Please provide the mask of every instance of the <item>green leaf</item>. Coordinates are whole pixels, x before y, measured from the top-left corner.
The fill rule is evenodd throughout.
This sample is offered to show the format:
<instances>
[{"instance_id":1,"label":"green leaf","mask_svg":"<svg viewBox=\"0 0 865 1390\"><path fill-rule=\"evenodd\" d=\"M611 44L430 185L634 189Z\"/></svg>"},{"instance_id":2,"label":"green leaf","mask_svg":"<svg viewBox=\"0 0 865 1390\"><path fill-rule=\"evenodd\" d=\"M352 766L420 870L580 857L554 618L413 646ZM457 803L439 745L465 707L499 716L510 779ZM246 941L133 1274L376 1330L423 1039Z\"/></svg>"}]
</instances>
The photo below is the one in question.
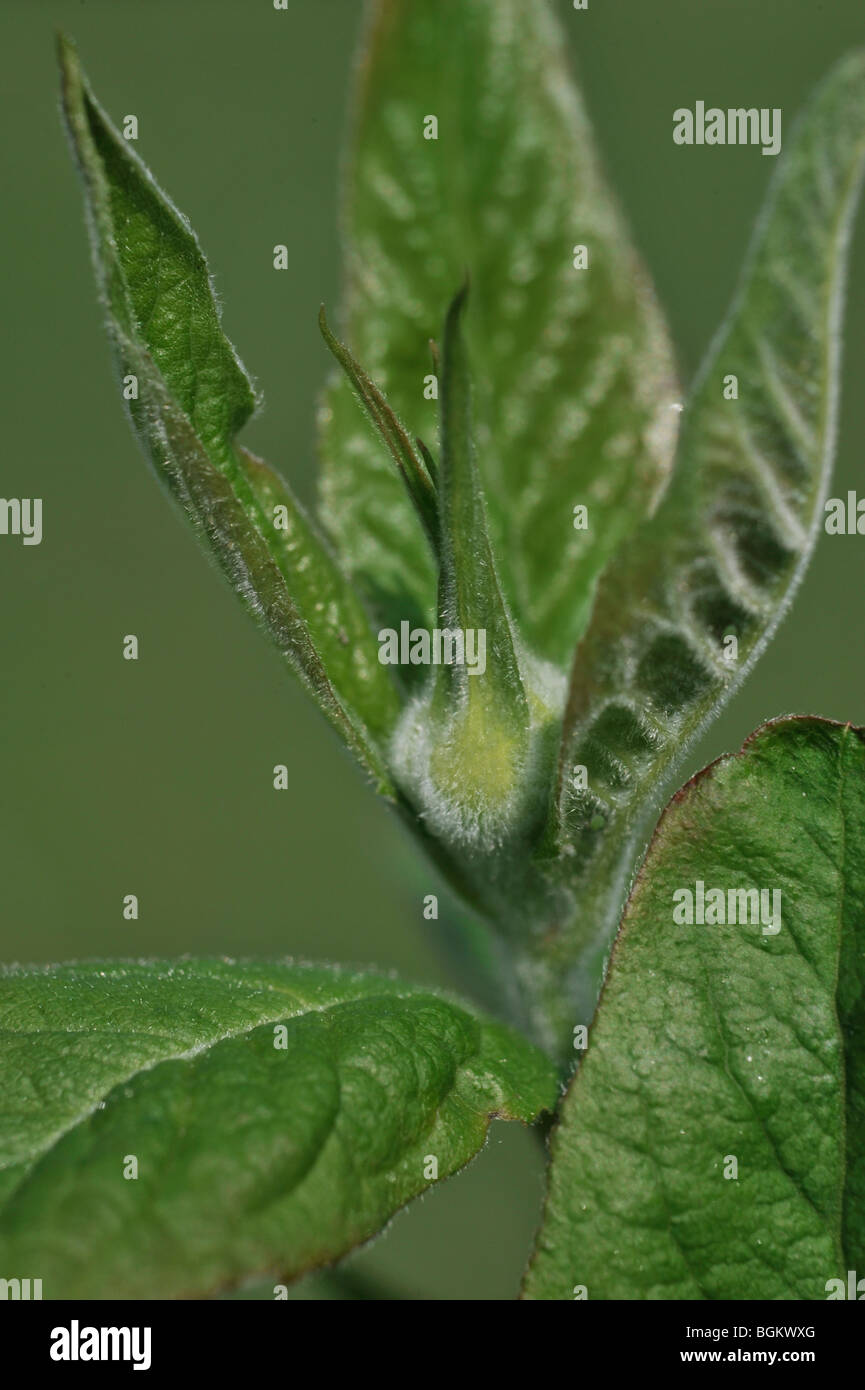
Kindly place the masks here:
<instances>
[{"instance_id":1,"label":"green leaf","mask_svg":"<svg viewBox=\"0 0 865 1390\"><path fill-rule=\"evenodd\" d=\"M502 595L488 536L484 503L479 484L473 446L471 387L461 320L466 298L464 288L450 306L444 330L441 380L442 444L437 493L440 563L438 619L442 631L460 633L465 644L466 664L441 664L431 677L422 711L408 710L409 730L420 729L424 755L419 776L418 741L408 736L408 785L417 781L417 802L436 833L472 843L497 843L514 802L519 801L525 780L530 741L529 714L511 623Z\"/></svg>"},{"instance_id":2,"label":"green leaf","mask_svg":"<svg viewBox=\"0 0 865 1390\"><path fill-rule=\"evenodd\" d=\"M509 616L503 600L487 529L486 512L475 460L472 389L462 323L467 296L467 286L454 299L448 311L443 338L441 412L441 465L438 490L441 567L439 582L439 620L443 627L459 627L465 632L483 632L490 647L490 678L481 688L492 688L487 700L498 705L502 716L520 729L527 727L526 704ZM477 688L464 666L441 666L437 677L442 704L452 704L455 692L470 705Z\"/></svg>"},{"instance_id":3,"label":"green leaf","mask_svg":"<svg viewBox=\"0 0 865 1390\"><path fill-rule=\"evenodd\" d=\"M545 3L502 0L376 0L371 12L355 103L354 146L346 186L346 335L351 348L386 393L411 435L434 439L436 401L424 397L429 349L455 288L469 271L473 290L466 320L470 356L477 365L476 441L492 539L506 599L536 654L565 664L584 625L594 582L607 559L652 505L670 469L676 419L669 405L678 398L664 325L599 171L588 122L563 61L564 40ZM435 608L436 575L412 510L374 435L366 430L348 384L335 380L323 411L324 514L358 582L389 626L417 613L427 620ZM574 530L573 507L589 506L589 530ZM578 243L588 247L588 269L575 269L573 250ZM423 138L427 116L438 119L437 139Z\"/></svg>"},{"instance_id":4,"label":"green leaf","mask_svg":"<svg viewBox=\"0 0 865 1390\"><path fill-rule=\"evenodd\" d=\"M403 426L376 385L354 358L346 346L337 339L328 326L323 305L319 315L319 323L323 338L341 367L367 417L378 431L394 460L429 541L434 557L439 558L438 510L436 491L436 469L429 452L419 439L413 445Z\"/></svg>"},{"instance_id":5,"label":"green leaf","mask_svg":"<svg viewBox=\"0 0 865 1390\"><path fill-rule=\"evenodd\" d=\"M538 662L520 641L502 592L488 531L474 448L472 383L462 324L468 285L455 296L446 316L441 363L441 459L436 481L439 574L438 619L442 647L421 689L403 712L389 750L394 776L429 850L435 844L438 861L460 895L493 917L502 934L520 933L533 918L538 900L537 876L531 863L531 851L546 812L553 773L564 679L549 663Z\"/></svg>"},{"instance_id":6,"label":"green leaf","mask_svg":"<svg viewBox=\"0 0 865 1390\"><path fill-rule=\"evenodd\" d=\"M607 947L618 918L622 894L647 816L653 812L664 780L696 733L742 680L775 628L805 567L821 522L834 445L845 254L865 157L865 54L842 60L819 89L782 156L732 310L686 403L674 477L657 515L641 528L602 580L588 630L575 655L564 727L557 802L548 849L574 894L574 912L542 949L552 996L560 1000L593 993L585 978ZM725 377L738 377L738 399L724 399ZM737 658L728 662L724 642L729 635L737 638ZM576 787L574 768L586 768L587 789ZM566 991L561 990L562 973L579 961ZM556 1027L565 1038L570 1022L562 1008Z\"/></svg>"},{"instance_id":7,"label":"green leaf","mask_svg":"<svg viewBox=\"0 0 865 1390\"><path fill-rule=\"evenodd\" d=\"M400 1206L432 1185L428 1157L437 1158L439 1180L463 1166L482 1147L491 1117L531 1120L558 1098L551 1062L511 1030L481 1018L448 998L385 978L302 965L205 960L196 962L109 962L46 968L9 968L0 975L0 1268L42 1278L44 1298L195 1297L219 1291L268 1270L286 1280L334 1260L377 1232ZM131 1157L137 1159L137 1178L123 1176Z\"/></svg>"},{"instance_id":8,"label":"green leaf","mask_svg":"<svg viewBox=\"0 0 865 1390\"><path fill-rule=\"evenodd\" d=\"M778 720L753 734L740 753L712 764L675 796L662 818L624 917L586 1052L565 1101L553 1144L547 1212L525 1288L529 1298L572 1299L576 1285L586 1286L588 1299L825 1299L828 1281L865 1267L865 731L810 718ZM729 925L730 892L758 890L781 894L761 902L757 921L750 903L747 925L737 898L735 925ZM716 904L709 891L720 889L727 925L699 925L698 884L703 884L705 917ZM682 889L692 894L694 925L685 924Z\"/></svg>"},{"instance_id":9,"label":"green leaf","mask_svg":"<svg viewBox=\"0 0 865 1390\"><path fill-rule=\"evenodd\" d=\"M380 750L398 712L397 695L377 658L377 648L364 609L283 479L235 445L235 436L254 410L255 396L248 376L223 331L206 263L193 231L95 102L70 42L59 39L65 119L85 187L94 258L120 377L138 394L127 401L134 428L157 473L178 500L242 600L261 623L336 728L386 794L395 795Z\"/></svg>"}]
</instances>

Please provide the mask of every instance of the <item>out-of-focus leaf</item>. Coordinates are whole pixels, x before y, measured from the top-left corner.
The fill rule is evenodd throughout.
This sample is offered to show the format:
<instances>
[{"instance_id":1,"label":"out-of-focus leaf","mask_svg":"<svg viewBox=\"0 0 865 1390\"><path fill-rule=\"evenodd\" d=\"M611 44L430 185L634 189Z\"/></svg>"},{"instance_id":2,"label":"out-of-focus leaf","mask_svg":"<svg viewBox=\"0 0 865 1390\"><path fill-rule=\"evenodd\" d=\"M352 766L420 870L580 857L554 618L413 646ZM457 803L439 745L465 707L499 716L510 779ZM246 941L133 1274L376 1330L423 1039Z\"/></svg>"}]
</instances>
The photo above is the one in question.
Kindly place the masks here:
<instances>
[{"instance_id":1,"label":"out-of-focus leaf","mask_svg":"<svg viewBox=\"0 0 865 1390\"><path fill-rule=\"evenodd\" d=\"M436 404L424 384L433 372L427 343L437 336L446 306L468 270L473 288L465 325L475 370L477 451L493 545L506 597L530 646L541 656L566 663L582 630L596 576L635 523L650 510L669 472L674 441L676 388L665 328L598 168L590 128L563 59L564 40L543 0L375 0L360 66L346 198L346 340L414 435L434 439ZM389 623L435 610L436 574L407 500L375 435L366 428L348 385L339 379L330 388L323 413L324 515L363 590ZM574 529L574 506L587 505L589 529ZM588 268L575 269L574 247L587 247Z\"/></svg>"}]
</instances>

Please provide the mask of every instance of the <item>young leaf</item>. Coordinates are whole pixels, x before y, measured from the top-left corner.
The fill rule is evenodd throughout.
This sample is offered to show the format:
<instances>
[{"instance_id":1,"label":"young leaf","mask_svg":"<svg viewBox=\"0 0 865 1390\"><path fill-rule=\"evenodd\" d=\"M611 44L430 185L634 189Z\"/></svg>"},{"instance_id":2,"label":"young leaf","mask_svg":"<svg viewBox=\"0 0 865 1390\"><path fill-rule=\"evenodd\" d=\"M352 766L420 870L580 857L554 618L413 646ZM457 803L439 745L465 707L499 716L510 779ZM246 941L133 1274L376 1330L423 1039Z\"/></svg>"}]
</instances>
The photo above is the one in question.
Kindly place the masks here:
<instances>
[{"instance_id":1,"label":"young leaf","mask_svg":"<svg viewBox=\"0 0 865 1390\"><path fill-rule=\"evenodd\" d=\"M282 1281L334 1260L376 1233L401 1205L468 1162L483 1144L491 1117L531 1120L555 1103L558 1089L550 1062L516 1034L441 996L384 978L303 965L204 960L196 962L110 962L50 968L8 968L0 977L0 1268L37 1273L46 1298L202 1297L269 1270Z\"/></svg>"},{"instance_id":2,"label":"young leaf","mask_svg":"<svg viewBox=\"0 0 865 1390\"><path fill-rule=\"evenodd\" d=\"M447 316L443 338L441 404L441 464L438 483L440 568L438 608L441 629L460 632L465 642L477 643L476 658L483 652L483 665L439 665L424 723L430 740L429 774L449 806L484 834L496 835L492 826L507 810L524 780L529 743L528 707L511 626L503 599L487 532L486 515L474 456L470 375L461 323L467 293L465 288L455 297Z\"/></svg>"},{"instance_id":3,"label":"young leaf","mask_svg":"<svg viewBox=\"0 0 865 1390\"><path fill-rule=\"evenodd\" d=\"M524 727L526 704L510 621L503 601L487 529L486 513L474 452L472 384L461 322L468 294L465 286L454 299L448 311L443 335L441 417L441 465L438 488L441 565L439 584L439 620L443 627L460 627L464 632L484 630L490 643L491 683L496 687L501 714L513 718L518 727ZM438 687L448 695L441 703L451 704L455 687L467 702L471 699L472 683L465 666L441 666Z\"/></svg>"},{"instance_id":4,"label":"young leaf","mask_svg":"<svg viewBox=\"0 0 865 1390\"><path fill-rule=\"evenodd\" d=\"M354 358L346 346L337 339L328 326L323 305L319 315L319 323L323 338L344 372L367 416L377 429L394 460L429 541L434 556L438 558L439 545L437 500L434 479L436 471L429 452L419 439L414 446L401 423L376 385Z\"/></svg>"},{"instance_id":5,"label":"young leaf","mask_svg":"<svg viewBox=\"0 0 865 1390\"><path fill-rule=\"evenodd\" d=\"M578 904L571 921L543 946L551 991L563 999L560 980L569 963L606 949L618 916L623 886L647 814L656 803L659 786L697 731L738 684L773 632L806 565L820 524L833 452L840 351L839 333L846 248L865 157L865 54L844 59L819 89L780 163L733 306L686 405L674 479L655 517L643 526L601 581L588 630L575 654L563 736L558 799L550 838ZM585 768L586 790L574 785L573 770ZM563 1010L558 1025L564 1038L571 1024Z\"/></svg>"},{"instance_id":6,"label":"young leaf","mask_svg":"<svg viewBox=\"0 0 865 1390\"><path fill-rule=\"evenodd\" d=\"M753 734L740 753L714 763L676 795L662 818L626 911L584 1058L566 1098L553 1142L549 1194L544 1222L525 1288L530 1299L571 1299L580 1285L589 1299L825 1299L834 1280L865 1263L865 731L812 718L780 719Z\"/></svg>"},{"instance_id":7,"label":"young leaf","mask_svg":"<svg viewBox=\"0 0 865 1390\"><path fill-rule=\"evenodd\" d=\"M364 609L284 481L235 445L235 436L252 413L256 401L250 381L223 331L205 259L190 226L155 183L145 166L112 126L92 96L70 42L59 39L65 117L85 187L94 258L120 375L132 393L127 401L135 430L157 473L178 500L243 601L269 632L286 659L386 795L395 795L379 749L399 710L397 696L380 664Z\"/></svg>"},{"instance_id":8,"label":"young leaf","mask_svg":"<svg viewBox=\"0 0 865 1390\"><path fill-rule=\"evenodd\" d=\"M505 597L536 654L565 664L582 629L596 575L637 520L649 511L670 469L676 418L669 405L677 399L670 351L661 317L600 174L588 123L563 61L564 42L546 3L506 0L375 0L356 93L354 148L346 186L347 339L358 358L384 389L412 435L431 440L435 418L427 346L457 285L469 270L473 289L466 324L470 354L477 365L477 458ZM412 610L433 613L436 581L430 554L417 540L417 521L375 437L364 428L348 385L336 380L328 392L322 430L325 512L353 573L391 626ZM574 506L588 506L589 529L574 529ZM575 246L586 247L587 268L575 267Z\"/></svg>"}]
</instances>

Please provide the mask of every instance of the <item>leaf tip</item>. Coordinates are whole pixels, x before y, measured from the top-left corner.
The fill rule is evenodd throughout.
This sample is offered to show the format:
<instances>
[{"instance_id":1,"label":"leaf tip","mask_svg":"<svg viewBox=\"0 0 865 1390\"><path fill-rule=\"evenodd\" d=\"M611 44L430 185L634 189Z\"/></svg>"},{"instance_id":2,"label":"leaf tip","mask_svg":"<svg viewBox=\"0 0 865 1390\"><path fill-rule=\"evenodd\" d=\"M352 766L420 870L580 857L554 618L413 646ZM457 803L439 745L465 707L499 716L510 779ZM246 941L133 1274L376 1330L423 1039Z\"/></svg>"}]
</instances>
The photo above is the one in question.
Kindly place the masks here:
<instances>
[{"instance_id":1,"label":"leaf tip","mask_svg":"<svg viewBox=\"0 0 865 1390\"><path fill-rule=\"evenodd\" d=\"M58 62L62 70L78 65L77 50L75 42L58 26L55 30L55 42Z\"/></svg>"},{"instance_id":2,"label":"leaf tip","mask_svg":"<svg viewBox=\"0 0 865 1390\"><path fill-rule=\"evenodd\" d=\"M80 103L83 86L83 75L77 48L73 40L58 27L55 31L55 47L61 82L61 96L63 108L68 121L72 121L72 109Z\"/></svg>"}]
</instances>

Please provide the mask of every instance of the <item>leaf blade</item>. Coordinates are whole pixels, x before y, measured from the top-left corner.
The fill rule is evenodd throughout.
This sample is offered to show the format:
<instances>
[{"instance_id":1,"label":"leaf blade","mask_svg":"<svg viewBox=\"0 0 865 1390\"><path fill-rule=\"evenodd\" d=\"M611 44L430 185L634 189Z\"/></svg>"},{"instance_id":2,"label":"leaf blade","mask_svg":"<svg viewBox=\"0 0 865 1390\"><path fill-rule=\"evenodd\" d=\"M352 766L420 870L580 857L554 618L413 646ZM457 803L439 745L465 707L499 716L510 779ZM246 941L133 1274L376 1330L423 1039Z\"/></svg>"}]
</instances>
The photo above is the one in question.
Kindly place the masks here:
<instances>
[{"instance_id":1,"label":"leaf blade","mask_svg":"<svg viewBox=\"0 0 865 1390\"><path fill-rule=\"evenodd\" d=\"M588 1298L825 1299L828 1281L860 1266L865 1251L861 1176L865 1111L863 1079L863 838L865 834L865 732L825 720L781 719L755 732L738 754L717 760L677 793L664 813L625 913L602 999L555 1138L547 1215L525 1285L528 1298L571 1298L574 1285L588 1286ZM772 913L729 925L729 893L756 888L780 891L778 930L765 931ZM726 926L698 924L697 885L724 893ZM693 924L673 921L675 893L692 892ZM738 1178L724 1177L730 1157L738 1163Z\"/></svg>"},{"instance_id":2,"label":"leaf blade","mask_svg":"<svg viewBox=\"0 0 865 1390\"><path fill-rule=\"evenodd\" d=\"M375 1233L399 1207L433 1183L423 1175L426 1153L438 1156L440 1178L464 1165L481 1146L492 1114L528 1119L555 1100L556 1084L549 1062L513 1033L438 995L375 976L283 964L204 962L107 962L84 966L5 970L0 977L0 1092L5 1097L0 1132L0 1248L4 1261L40 1268L45 1297L194 1296L235 1284L259 1270L278 1269L285 1279L329 1262ZM138 1180L122 1177L128 1154L139 1159ZM286 1047L276 1047L276 1028L286 1027ZM46 1092L44 1079L63 1078Z\"/></svg>"},{"instance_id":3,"label":"leaf blade","mask_svg":"<svg viewBox=\"0 0 865 1390\"><path fill-rule=\"evenodd\" d=\"M328 326L323 305L319 315L319 325L324 340L345 374L368 418L378 431L394 460L426 534L434 555L438 554L438 523L435 480L436 469L428 451L419 439L416 450L401 423L375 384L344 345L337 339Z\"/></svg>"},{"instance_id":4,"label":"leaf blade","mask_svg":"<svg viewBox=\"0 0 865 1390\"><path fill-rule=\"evenodd\" d=\"M95 266L106 309L129 337L145 343L171 395L190 420L205 447L225 463L229 442L252 415L257 401L251 379L224 333L209 270L199 243L187 220L158 186L144 162L115 129L92 95L72 43L60 34L58 44L64 114L74 157L87 190Z\"/></svg>"},{"instance_id":5,"label":"leaf blade","mask_svg":"<svg viewBox=\"0 0 865 1390\"><path fill-rule=\"evenodd\" d=\"M126 381L135 378L134 394L126 400L134 429L159 478L180 503L242 601L275 640L279 650L385 795L396 797L381 748L400 710L397 695L381 665L365 611L285 482L237 446L234 437L252 413L256 400L251 381L225 334L206 261L188 222L159 188L147 168L115 130L91 93L71 43L59 38L64 111L73 151L84 181L94 261L120 375ZM289 525L280 535L262 503L264 475L268 489L287 513Z\"/></svg>"}]
</instances>

